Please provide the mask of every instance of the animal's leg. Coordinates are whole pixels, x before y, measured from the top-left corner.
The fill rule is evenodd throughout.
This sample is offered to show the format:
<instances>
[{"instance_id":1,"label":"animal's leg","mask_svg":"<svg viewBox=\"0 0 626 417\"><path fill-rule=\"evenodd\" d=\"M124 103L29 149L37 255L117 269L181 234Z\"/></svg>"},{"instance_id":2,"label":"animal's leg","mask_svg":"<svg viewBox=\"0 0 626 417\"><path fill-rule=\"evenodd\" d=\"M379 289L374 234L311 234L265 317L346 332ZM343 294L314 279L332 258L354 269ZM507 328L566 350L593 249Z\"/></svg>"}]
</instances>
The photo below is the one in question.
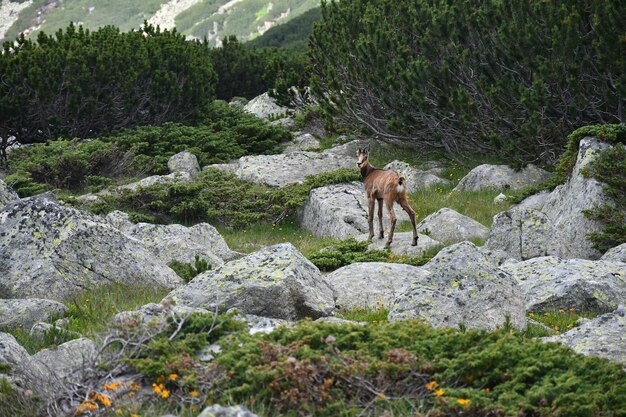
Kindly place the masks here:
<instances>
[{"instance_id":1,"label":"animal's leg","mask_svg":"<svg viewBox=\"0 0 626 417\"><path fill-rule=\"evenodd\" d=\"M413 237L412 246L416 246L417 244L418 236L416 228L415 212L414 211L405 197L404 199L403 199L399 202L401 206L408 215L411 221L412 225L413 233Z\"/></svg>"},{"instance_id":2,"label":"animal's leg","mask_svg":"<svg viewBox=\"0 0 626 417\"><path fill-rule=\"evenodd\" d=\"M368 197L368 218L369 234L368 241L371 242L373 238L374 234L373 223L374 217L375 199L372 197Z\"/></svg>"},{"instance_id":3,"label":"animal's leg","mask_svg":"<svg viewBox=\"0 0 626 417\"><path fill-rule=\"evenodd\" d=\"M386 205L389 215L391 223L390 231L389 232L388 239L386 243L385 248L389 248L393 240L393 237L397 220L397 218L394 211L393 206L394 203L393 200L386 200Z\"/></svg>"},{"instance_id":4,"label":"animal's leg","mask_svg":"<svg viewBox=\"0 0 626 417\"><path fill-rule=\"evenodd\" d=\"M379 239L383 239L384 237L383 215L383 203L384 199L380 198L378 200L378 209L379 229Z\"/></svg>"}]
</instances>

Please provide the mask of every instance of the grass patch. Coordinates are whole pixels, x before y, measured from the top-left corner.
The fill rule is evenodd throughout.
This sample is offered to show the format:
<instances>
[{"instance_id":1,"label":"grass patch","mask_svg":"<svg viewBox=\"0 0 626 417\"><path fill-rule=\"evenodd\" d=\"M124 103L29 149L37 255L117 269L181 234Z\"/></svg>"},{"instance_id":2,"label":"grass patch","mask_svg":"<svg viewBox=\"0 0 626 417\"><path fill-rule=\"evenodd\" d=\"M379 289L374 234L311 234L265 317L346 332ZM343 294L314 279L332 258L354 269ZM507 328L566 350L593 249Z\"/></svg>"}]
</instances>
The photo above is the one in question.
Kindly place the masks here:
<instances>
[{"instance_id":1,"label":"grass patch","mask_svg":"<svg viewBox=\"0 0 626 417\"><path fill-rule=\"evenodd\" d=\"M54 325L51 329L43 333L42 337L35 337L31 335L29 330L18 328L9 330L5 329L4 331L13 335L18 343L28 351L32 355L44 349L51 348L77 338L78 336Z\"/></svg>"},{"instance_id":2,"label":"grass patch","mask_svg":"<svg viewBox=\"0 0 626 417\"><path fill-rule=\"evenodd\" d=\"M529 317L547 326L557 333L563 333L577 326L576 321L581 318L593 318L597 316L597 314L580 312L576 311L574 307L566 310L562 309L555 311L546 312L542 314L536 313L529 313Z\"/></svg>"},{"instance_id":3,"label":"grass patch","mask_svg":"<svg viewBox=\"0 0 626 417\"><path fill-rule=\"evenodd\" d=\"M309 257L316 253L322 249L338 242L336 239L325 237L319 237L297 226L292 219L279 224L257 223L245 228L238 230L232 228L220 227L218 229L220 233L224 238L231 249L245 253L250 253L259 250L264 247L276 244L291 242L304 256Z\"/></svg>"},{"instance_id":4,"label":"grass patch","mask_svg":"<svg viewBox=\"0 0 626 417\"><path fill-rule=\"evenodd\" d=\"M364 308L358 307L354 309L341 311L335 314L335 316L343 319L348 320L359 322L378 323L387 322L388 320L389 310L385 308L380 307L374 308Z\"/></svg>"}]
</instances>

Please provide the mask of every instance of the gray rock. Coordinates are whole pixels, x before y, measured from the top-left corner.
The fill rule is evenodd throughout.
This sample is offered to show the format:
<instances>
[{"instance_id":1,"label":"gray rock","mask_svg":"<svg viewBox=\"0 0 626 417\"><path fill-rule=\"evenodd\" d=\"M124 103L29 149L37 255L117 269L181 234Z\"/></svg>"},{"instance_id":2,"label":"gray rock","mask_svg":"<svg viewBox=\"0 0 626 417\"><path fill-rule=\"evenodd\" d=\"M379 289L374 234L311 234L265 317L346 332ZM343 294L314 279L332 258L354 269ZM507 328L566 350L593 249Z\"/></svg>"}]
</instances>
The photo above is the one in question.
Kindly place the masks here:
<instances>
[{"instance_id":1,"label":"gray rock","mask_svg":"<svg viewBox=\"0 0 626 417\"><path fill-rule=\"evenodd\" d=\"M565 184L558 187L552 192L543 206L542 210L552 222L553 226L551 233L555 246L555 253L561 258L599 259L601 255L593 246L587 235L592 232L600 231L604 226L601 222L587 218L584 214L585 210L594 208L608 201L603 191L603 184L594 179L584 177L582 170L592 161L597 158L598 153L610 146L593 138L585 138L581 140L577 161L570 178Z\"/></svg>"},{"instance_id":2,"label":"gray rock","mask_svg":"<svg viewBox=\"0 0 626 417\"><path fill-rule=\"evenodd\" d=\"M260 417L255 414L249 411L245 408L241 406L236 406L224 407L220 405L212 405L212 406L205 408L201 414L197 417Z\"/></svg>"},{"instance_id":3,"label":"gray rock","mask_svg":"<svg viewBox=\"0 0 626 417\"><path fill-rule=\"evenodd\" d=\"M95 368L98 349L94 342L86 338L80 338L62 344L55 348L45 349L37 353L33 356L33 360L41 363L56 380L62 383L82 381L85 376L90 374Z\"/></svg>"},{"instance_id":4,"label":"gray rock","mask_svg":"<svg viewBox=\"0 0 626 417\"><path fill-rule=\"evenodd\" d=\"M51 379L50 373L44 365L38 361L34 360L31 356L15 339L12 335L0 332L0 365L4 365L0 370L0 378L6 378L12 386L23 390L30 389L39 397L44 399L49 397L54 394L55 386L50 385Z\"/></svg>"},{"instance_id":5,"label":"gray rock","mask_svg":"<svg viewBox=\"0 0 626 417\"><path fill-rule=\"evenodd\" d=\"M507 197L505 194L501 193L499 195L495 197L493 201L494 201L495 204L500 204L506 202L507 198Z\"/></svg>"},{"instance_id":6,"label":"gray rock","mask_svg":"<svg viewBox=\"0 0 626 417\"><path fill-rule=\"evenodd\" d=\"M512 325L520 329L526 328L526 317L524 297L515 280L507 273L495 266L492 260L488 258L471 242L462 242L441 250L438 255L421 268L431 272L412 281L406 291L397 298L389 314L389 320L394 321L415 318L421 319L436 327L456 327L462 324L469 328L482 328L493 330L503 325L509 316Z\"/></svg>"},{"instance_id":7,"label":"gray rock","mask_svg":"<svg viewBox=\"0 0 626 417\"><path fill-rule=\"evenodd\" d=\"M340 325L350 325L363 326L367 324L366 322L355 321L343 319L342 318L329 316L330 317L323 317L316 320L315 321L315 322L331 324Z\"/></svg>"},{"instance_id":8,"label":"gray rock","mask_svg":"<svg viewBox=\"0 0 626 417\"><path fill-rule=\"evenodd\" d=\"M356 168L354 158L347 158L333 154L299 151L295 151L287 154L246 156L239 159L239 165L235 173L239 179L264 184L271 186L280 187L290 184L303 182L306 177L336 170L340 168Z\"/></svg>"},{"instance_id":9,"label":"gray rock","mask_svg":"<svg viewBox=\"0 0 626 417\"><path fill-rule=\"evenodd\" d=\"M446 179L444 179L432 174L415 168L404 162L395 160L384 166L384 170L391 170L396 172L401 176L405 178L407 182L407 192L412 193L420 189L430 188L436 185L448 185L450 182Z\"/></svg>"},{"instance_id":10,"label":"gray rock","mask_svg":"<svg viewBox=\"0 0 626 417\"><path fill-rule=\"evenodd\" d=\"M286 117L270 122L270 125L275 126L279 126L284 128L288 130L292 130L296 128L296 123L294 119L290 117Z\"/></svg>"},{"instance_id":11,"label":"gray rock","mask_svg":"<svg viewBox=\"0 0 626 417\"><path fill-rule=\"evenodd\" d=\"M368 216L368 205L362 183L353 182L348 184L335 184L314 189L310 192L308 200L298 212L298 220L301 226L318 236L326 236L341 239L356 237L369 231L367 216ZM394 210L398 219L398 225L404 221L409 221L408 215L396 204ZM383 214L383 224L386 230L390 227L390 222L385 208ZM374 228L378 232L377 206L375 210Z\"/></svg>"},{"instance_id":12,"label":"gray rock","mask_svg":"<svg viewBox=\"0 0 626 417\"><path fill-rule=\"evenodd\" d=\"M550 177L550 173L531 164L520 171L515 171L506 165L495 165L483 164L470 171L459 183L453 191L503 190L505 189L516 190L521 189L533 184L541 182L546 180Z\"/></svg>"},{"instance_id":13,"label":"gray rock","mask_svg":"<svg viewBox=\"0 0 626 417\"><path fill-rule=\"evenodd\" d=\"M550 192L547 191L543 191L536 194L530 196L521 201L515 208L525 208L538 210L542 210L544 206L550 195Z\"/></svg>"},{"instance_id":14,"label":"gray rock","mask_svg":"<svg viewBox=\"0 0 626 417\"><path fill-rule=\"evenodd\" d=\"M273 318L292 320L308 317L316 318L330 314L334 307L334 296L332 288L324 279L318 269L289 243L284 243L268 247L237 260L227 263L213 271L209 271L199 275L186 285L170 293L165 300L172 300L178 305L205 308L211 310L217 308L223 312L233 307L244 313Z\"/></svg>"},{"instance_id":15,"label":"gray rock","mask_svg":"<svg viewBox=\"0 0 626 417\"><path fill-rule=\"evenodd\" d=\"M274 98L270 97L268 93L265 93L256 97L248 102L243 108L246 112L253 114L258 117L267 119L279 116L283 116L288 113L288 109L277 104Z\"/></svg>"},{"instance_id":16,"label":"gray rock","mask_svg":"<svg viewBox=\"0 0 626 417\"><path fill-rule=\"evenodd\" d=\"M181 152L174 155L168 160L168 168L171 173L184 172L189 173L192 177L199 173L201 169L196 156L194 154L187 152Z\"/></svg>"},{"instance_id":17,"label":"gray rock","mask_svg":"<svg viewBox=\"0 0 626 417\"><path fill-rule=\"evenodd\" d=\"M541 339L546 342L557 342L562 343L568 346L578 353L585 355L602 357L612 362L626 367L626 310L622 307L611 313L607 313L585 323L580 326L560 335Z\"/></svg>"},{"instance_id":18,"label":"gray rock","mask_svg":"<svg viewBox=\"0 0 626 417\"><path fill-rule=\"evenodd\" d=\"M76 339L82 337L79 333L67 330L61 327L56 324L52 324L44 322L36 322L30 329L29 333L31 337L40 340L45 340L46 336L50 334L53 331L67 340L72 339Z\"/></svg>"},{"instance_id":19,"label":"gray rock","mask_svg":"<svg viewBox=\"0 0 626 417\"><path fill-rule=\"evenodd\" d=\"M279 319L274 318L266 317L250 314L239 314L234 317L238 320L244 322L247 326L249 330L249 334L263 333L267 334L272 332L281 326L292 326L293 322L289 320Z\"/></svg>"},{"instance_id":20,"label":"gray rock","mask_svg":"<svg viewBox=\"0 0 626 417\"><path fill-rule=\"evenodd\" d=\"M295 137L293 141L287 144L287 146L283 149L283 153L289 153L297 151L309 151L319 149L321 145L318 139L317 139L312 135L308 133L305 133Z\"/></svg>"},{"instance_id":21,"label":"gray rock","mask_svg":"<svg viewBox=\"0 0 626 417\"><path fill-rule=\"evenodd\" d=\"M471 240L484 240L488 238L489 234L489 229L480 223L449 208L443 208L428 216L417 225L417 231L423 233L428 229L428 236L437 241L448 244Z\"/></svg>"},{"instance_id":22,"label":"gray rock","mask_svg":"<svg viewBox=\"0 0 626 417\"><path fill-rule=\"evenodd\" d=\"M155 303L146 304L135 310L121 312L115 315L112 320L112 324L118 327L133 329L139 327L152 334L156 334L164 330L169 326L168 319L174 319L179 322L194 313L198 313L205 314L210 312L206 309L175 305L170 302L164 302L159 304Z\"/></svg>"},{"instance_id":23,"label":"gray rock","mask_svg":"<svg viewBox=\"0 0 626 417\"><path fill-rule=\"evenodd\" d=\"M394 233L394 239L390 249L391 253L396 256L411 257L419 257L437 250L443 247L443 244L425 235L418 234L418 241L416 246L412 246L412 232L402 232L400 233ZM383 250L385 247L386 239L376 239L376 236L368 248L368 250ZM366 240L369 235L365 234L358 239L362 240Z\"/></svg>"},{"instance_id":24,"label":"gray rock","mask_svg":"<svg viewBox=\"0 0 626 417\"><path fill-rule=\"evenodd\" d=\"M326 276L326 280L332 285L337 296L336 302L337 308L347 310L358 308L369 309L384 308L388 309L396 298L408 287L410 283L430 273L422 268L404 264L373 262L359 262L340 268Z\"/></svg>"},{"instance_id":25,"label":"gray rock","mask_svg":"<svg viewBox=\"0 0 626 417\"><path fill-rule=\"evenodd\" d=\"M626 243L624 243L607 251L601 258L603 260L617 262L621 262L626 263Z\"/></svg>"},{"instance_id":26,"label":"gray rock","mask_svg":"<svg viewBox=\"0 0 626 417\"><path fill-rule=\"evenodd\" d=\"M124 190L135 191L141 188L146 188L155 185L169 185L181 182L190 182L194 179L191 174L187 172L175 172L167 175L156 175L148 177L136 182L117 187L112 191L116 192L120 192ZM110 191L105 191L97 194L110 194Z\"/></svg>"},{"instance_id":27,"label":"gray rock","mask_svg":"<svg viewBox=\"0 0 626 417\"><path fill-rule=\"evenodd\" d=\"M544 213L533 209L516 207L514 209L497 214L494 218L492 228L490 229L489 236L485 246L490 249L497 249L505 251L511 257L518 260L524 260L549 255L553 253L552 223Z\"/></svg>"},{"instance_id":28,"label":"gray rock","mask_svg":"<svg viewBox=\"0 0 626 417\"><path fill-rule=\"evenodd\" d=\"M108 222L128 236L141 241L145 247L159 259L167 263L175 260L180 262L194 264L196 256L207 261L213 267L223 264L225 260L230 260L236 258L238 254L230 250L224 239L214 227L206 223L200 223L188 228L179 224L161 225L142 223L133 224L127 214L119 211L115 211L108 214L106 218Z\"/></svg>"},{"instance_id":29,"label":"gray rock","mask_svg":"<svg viewBox=\"0 0 626 417\"><path fill-rule=\"evenodd\" d=\"M324 150L322 153L327 154L332 154L345 157L350 159L356 168L356 158L355 160L356 153L359 148L363 148L369 145L371 141L363 140L353 140L348 142L340 144L335 144L332 148ZM337 142L341 142L341 138L345 138L347 140L346 136L337 138Z\"/></svg>"},{"instance_id":30,"label":"gray rock","mask_svg":"<svg viewBox=\"0 0 626 417\"><path fill-rule=\"evenodd\" d=\"M19 197L4 181L0 180L0 208L11 202L19 199Z\"/></svg>"},{"instance_id":31,"label":"gray rock","mask_svg":"<svg viewBox=\"0 0 626 417\"><path fill-rule=\"evenodd\" d=\"M0 328L21 328L27 330L31 328L35 323L65 316L68 310L66 306L56 301L32 298L33 299L0 299Z\"/></svg>"},{"instance_id":32,"label":"gray rock","mask_svg":"<svg viewBox=\"0 0 626 417\"><path fill-rule=\"evenodd\" d=\"M536 258L512 264L505 264L500 268L513 276L526 296L526 309L530 312L543 312L574 307L580 311L603 312L613 310L620 303L626 300L626 264L617 262L583 260L579 259L572 259L564 260L551 256Z\"/></svg>"},{"instance_id":33,"label":"gray rock","mask_svg":"<svg viewBox=\"0 0 626 417\"><path fill-rule=\"evenodd\" d=\"M237 160L229 163L217 164L208 165L203 168L203 170L211 169L215 169L228 173L236 173L237 170L239 166L239 161Z\"/></svg>"},{"instance_id":34,"label":"gray rock","mask_svg":"<svg viewBox=\"0 0 626 417\"><path fill-rule=\"evenodd\" d=\"M180 278L161 261L157 259L138 241L128 237L96 216L44 200L33 199L18 201L10 204L0 211L0 253L6 254L0 260L0 293L3 298L44 298L63 301L91 286L111 284L115 282L128 285L142 285L166 288L173 288L181 283Z\"/></svg>"}]
</instances>

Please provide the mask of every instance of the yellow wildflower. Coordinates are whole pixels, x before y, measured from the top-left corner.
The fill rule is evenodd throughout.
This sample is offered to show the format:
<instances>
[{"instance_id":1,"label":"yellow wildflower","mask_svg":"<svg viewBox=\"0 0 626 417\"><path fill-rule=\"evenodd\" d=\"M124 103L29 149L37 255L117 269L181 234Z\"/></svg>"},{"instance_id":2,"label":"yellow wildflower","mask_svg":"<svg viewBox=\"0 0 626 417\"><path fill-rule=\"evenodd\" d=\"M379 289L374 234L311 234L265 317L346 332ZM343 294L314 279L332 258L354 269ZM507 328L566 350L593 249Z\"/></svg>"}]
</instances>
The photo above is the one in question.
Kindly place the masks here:
<instances>
[{"instance_id":1,"label":"yellow wildflower","mask_svg":"<svg viewBox=\"0 0 626 417\"><path fill-rule=\"evenodd\" d=\"M117 413L115 414L121 414L123 413L123 409L119 408L117 408L115 412Z\"/></svg>"},{"instance_id":2,"label":"yellow wildflower","mask_svg":"<svg viewBox=\"0 0 626 417\"><path fill-rule=\"evenodd\" d=\"M442 388L441 388L436 391L435 390L435 395L438 397L442 396L445 392L446 391Z\"/></svg>"},{"instance_id":3,"label":"yellow wildflower","mask_svg":"<svg viewBox=\"0 0 626 417\"><path fill-rule=\"evenodd\" d=\"M200 396L200 393L198 391L194 390L190 392L189 391L189 396L193 398L196 398Z\"/></svg>"},{"instance_id":4,"label":"yellow wildflower","mask_svg":"<svg viewBox=\"0 0 626 417\"><path fill-rule=\"evenodd\" d=\"M180 376L174 373L169 375L169 379L172 381L176 381L179 377Z\"/></svg>"},{"instance_id":5,"label":"yellow wildflower","mask_svg":"<svg viewBox=\"0 0 626 417\"><path fill-rule=\"evenodd\" d=\"M559 309L559 313L565 313L564 309Z\"/></svg>"},{"instance_id":6,"label":"yellow wildflower","mask_svg":"<svg viewBox=\"0 0 626 417\"><path fill-rule=\"evenodd\" d=\"M432 381L425 385L426 389L431 390L431 391L436 389L439 385L436 381Z\"/></svg>"},{"instance_id":7,"label":"yellow wildflower","mask_svg":"<svg viewBox=\"0 0 626 417\"><path fill-rule=\"evenodd\" d=\"M469 405L470 404L470 400L469 399L465 399L459 398L461 399L457 399L457 401L461 406L465 407Z\"/></svg>"}]
</instances>

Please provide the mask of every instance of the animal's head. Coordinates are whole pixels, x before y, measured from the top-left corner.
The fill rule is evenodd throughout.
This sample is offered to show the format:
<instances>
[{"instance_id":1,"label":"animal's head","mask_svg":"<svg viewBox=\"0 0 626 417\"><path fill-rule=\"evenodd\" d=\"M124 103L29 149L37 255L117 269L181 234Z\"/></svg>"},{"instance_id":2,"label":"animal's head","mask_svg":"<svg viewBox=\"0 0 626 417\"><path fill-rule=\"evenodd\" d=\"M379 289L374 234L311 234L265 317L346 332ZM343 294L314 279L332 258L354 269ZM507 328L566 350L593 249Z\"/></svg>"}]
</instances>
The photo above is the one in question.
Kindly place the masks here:
<instances>
[{"instance_id":1,"label":"animal's head","mask_svg":"<svg viewBox=\"0 0 626 417\"><path fill-rule=\"evenodd\" d=\"M357 159L357 166L360 167L368 161L369 149L369 145L367 148L363 148L363 149L359 148L356 153Z\"/></svg>"}]
</instances>

